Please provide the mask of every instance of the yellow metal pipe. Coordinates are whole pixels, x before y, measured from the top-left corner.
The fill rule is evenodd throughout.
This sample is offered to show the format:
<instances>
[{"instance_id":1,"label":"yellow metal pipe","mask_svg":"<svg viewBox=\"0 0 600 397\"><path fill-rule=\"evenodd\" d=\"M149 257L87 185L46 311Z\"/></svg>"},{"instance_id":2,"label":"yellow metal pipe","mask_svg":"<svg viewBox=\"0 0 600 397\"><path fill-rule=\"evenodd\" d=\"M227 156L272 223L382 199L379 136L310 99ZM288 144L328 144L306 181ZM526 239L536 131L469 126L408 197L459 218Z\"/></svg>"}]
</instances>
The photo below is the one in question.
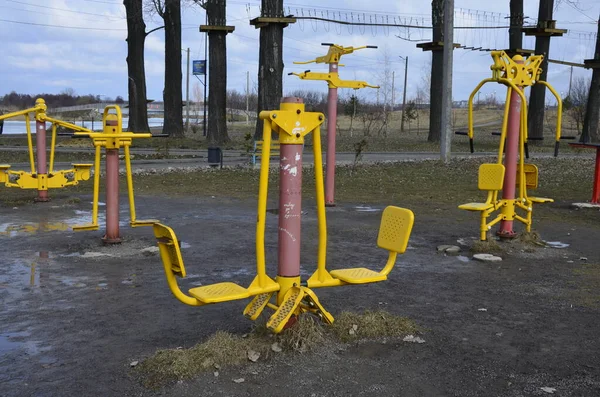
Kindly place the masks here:
<instances>
[{"instance_id":1,"label":"yellow metal pipe","mask_svg":"<svg viewBox=\"0 0 600 397\"><path fill-rule=\"evenodd\" d=\"M187 295L182 292L177 283L176 277L171 269L171 265L170 261L162 260L168 285L171 291L176 298L183 303L192 306L200 306L204 304L193 297ZM159 248L161 252L161 258L168 258L169 256L168 248L162 244L159 244Z\"/></svg>"},{"instance_id":2,"label":"yellow metal pipe","mask_svg":"<svg viewBox=\"0 0 600 397\"><path fill-rule=\"evenodd\" d=\"M52 125L51 147L50 153L49 168L49 174L53 173L54 160L55 156L56 134L57 136L57 126L54 122Z\"/></svg>"},{"instance_id":3,"label":"yellow metal pipe","mask_svg":"<svg viewBox=\"0 0 600 397\"><path fill-rule=\"evenodd\" d=\"M502 164L502 158L504 151L505 143L507 132L508 118L510 107L510 99L512 92L512 88L507 86L507 93L505 102L505 106L503 116L503 120L501 133L498 160L498 164Z\"/></svg>"},{"instance_id":4,"label":"yellow metal pipe","mask_svg":"<svg viewBox=\"0 0 600 397\"><path fill-rule=\"evenodd\" d=\"M268 113L264 119L261 111L261 118L263 118L263 145L262 150L258 202L256 234L257 276L261 288L266 285L265 240L266 215L268 191L270 160L271 132L272 134L271 122Z\"/></svg>"},{"instance_id":5,"label":"yellow metal pipe","mask_svg":"<svg viewBox=\"0 0 600 397\"><path fill-rule=\"evenodd\" d=\"M549 89L556 99L557 101L557 112L558 112L557 116L556 139L557 142L560 141L561 136L562 116L562 99L551 85L545 81L539 81L536 83L539 83L543 85Z\"/></svg>"},{"instance_id":6,"label":"yellow metal pipe","mask_svg":"<svg viewBox=\"0 0 600 397\"><path fill-rule=\"evenodd\" d=\"M327 243L327 229L325 207L325 199L323 175L323 164L321 142L321 130L319 125L313 132L313 142L314 164L316 195L317 212L319 236L318 247L317 276L319 281L323 282L327 276L326 265Z\"/></svg>"},{"instance_id":7,"label":"yellow metal pipe","mask_svg":"<svg viewBox=\"0 0 600 397\"><path fill-rule=\"evenodd\" d=\"M484 85L490 82L494 82L497 80L490 78L481 81L473 91L469 97L468 104L468 135L470 139L473 139L473 101L474 97L477 93L482 87Z\"/></svg>"},{"instance_id":8,"label":"yellow metal pipe","mask_svg":"<svg viewBox=\"0 0 600 397\"><path fill-rule=\"evenodd\" d=\"M34 157L33 150L32 136L31 132L30 123L31 121L28 112L25 116L26 129L28 145L29 153L29 157L30 163L31 173L34 174L36 173Z\"/></svg>"},{"instance_id":9,"label":"yellow metal pipe","mask_svg":"<svg viewBox=\"0 0 600 397\"><path fill-rule=\"evenodd\" d=\"M130 155L130 143L125 143L124 146L125 161L126 169L126 177L127 183L129 204L130 210L130 222L136 222L136 214L133 185L131 164Z\"/></svg>"},{"instance_id":10,"label":"yellow metal pipe","mask_svg":"<svg viewBox=\"0 0 600 397\"><path fill-rule=\"evenodd\" d=\"M44 121L49 122L68 129L73 130L76 132L92 133L90 132L93 132L89 129L82 127L76 125L71 123L56 119L49 117L45 114L42 114L38 116L39 121Z\"/></svg>"},{"instance_id":11,"label":"yellow metal pipe","mask_svg":"<svg viewBox=\"0 0 600 397\"><path fill-rule=\"evenodd\" d=\"M7 114L0 115L0 120L4 120L20 116L27 115L30 113L32 113L36 112L40 109L37 107L33 107L35 108L30 108L23 110L15 112L5 113Z\"/></svg>"},{"instance_id":12,"label":"yellow metal pipe","mask_svg":"<svg viewBox=\"0 0 600 397\"><path fill-rule=\"evenodd\" d=\"M385 266L380 273L387 276L391 271L395 265L397 256L397 252L390 251L389 253L387 262Z\"/></svg>"}]
</instances>

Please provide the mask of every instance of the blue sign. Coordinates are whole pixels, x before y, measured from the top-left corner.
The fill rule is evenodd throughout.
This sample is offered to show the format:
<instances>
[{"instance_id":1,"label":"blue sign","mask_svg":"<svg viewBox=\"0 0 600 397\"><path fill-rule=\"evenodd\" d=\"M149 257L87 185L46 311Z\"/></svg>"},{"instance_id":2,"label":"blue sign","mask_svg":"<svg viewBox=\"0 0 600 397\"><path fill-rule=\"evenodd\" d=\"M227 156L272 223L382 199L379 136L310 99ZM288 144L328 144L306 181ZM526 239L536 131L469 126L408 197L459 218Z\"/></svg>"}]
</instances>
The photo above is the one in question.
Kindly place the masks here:
<instances>
[{"instance_id":1,"label":"blue sign","mask_svg":"<svg viewBox=\"0 0 600 397\"><path fill-rule=\"evenodd\" d=\"M193 75L206 75L206 60L194 60L193 63Z\"/></svg>"}]
</instances>

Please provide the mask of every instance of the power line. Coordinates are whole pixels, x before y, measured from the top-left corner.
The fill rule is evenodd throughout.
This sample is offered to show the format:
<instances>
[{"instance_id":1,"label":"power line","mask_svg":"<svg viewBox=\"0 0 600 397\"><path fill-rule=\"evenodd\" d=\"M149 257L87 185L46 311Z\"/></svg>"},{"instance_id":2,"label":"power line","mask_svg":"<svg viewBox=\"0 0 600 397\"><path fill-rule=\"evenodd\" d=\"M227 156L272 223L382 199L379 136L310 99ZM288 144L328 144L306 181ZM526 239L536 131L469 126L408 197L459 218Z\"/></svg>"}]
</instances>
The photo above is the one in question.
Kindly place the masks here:
<instances>
[{"instance_id":1,"label":"power line","mask_svg":"<svg viewBox=\"0 0 600 397\"><path fill-rule=\"evenodd\" d=\"M72 13L79 14L101 17L113 20L122 20L126 18L115 17L111 17L106 15L86 12L82 11L77 11L68 9L51 7L47 6L34 4L20 1L16 0L4 0L4 1L28 6L41 8L59 11Z\"/></svg>"},{"instance_id":2,"label":"power line","mask_svg":"<svg viewBox=\"0 0 600 397\"><path fill-rule=\"evenodd\" d=\"M595 23L596 21L597 20L593 18L585 13L580 9L576 6L572 4L568 1L565 2L565 3L572 8L582 15L589 19Z\"/></svg>"},{"instance_id":3,"label":"power line","mask_svg":"<svg viewBox=\"0 0 600 397\"><path fill-rule=\"evenodd\" d=\"M100 28L81 27L73 26L60 25L44 24L31 22L15 21L10 20L0 19L0 22L4 22L11 23L27 25L47 27L71 29L82 30L108 31L127 31L127 29L122 29Z\"/></svg>"}]
</instances>

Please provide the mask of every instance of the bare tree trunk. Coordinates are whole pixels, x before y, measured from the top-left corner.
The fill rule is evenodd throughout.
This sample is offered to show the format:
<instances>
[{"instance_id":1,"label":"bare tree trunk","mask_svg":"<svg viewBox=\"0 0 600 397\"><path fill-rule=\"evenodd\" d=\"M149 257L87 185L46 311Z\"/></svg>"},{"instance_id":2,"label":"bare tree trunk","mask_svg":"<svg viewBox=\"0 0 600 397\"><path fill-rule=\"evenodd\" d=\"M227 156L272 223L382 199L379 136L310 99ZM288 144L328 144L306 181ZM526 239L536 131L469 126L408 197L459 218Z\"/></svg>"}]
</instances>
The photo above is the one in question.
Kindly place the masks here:
<instances>
[{"instance_id":1,"label":"bare tree trunk","mask_svg":"<svg viewBox=\"0 0 600 397\"><path fill-rule=\"evenodd\" d=\"M207 141L211 144L216 144L220 145L229 141L226 122L227 94L227 76L226 53L226 31L212 30L208 32L209 42L209 87L207 137ZM213 26L226 26L226 5L224 0L208 0L206 4L206 8L208 19L208 25Z\"/></svg>"},{"instance_id":2,"label":"bare tree trunk","mask_svg":"<svg viewBox=\"0 0 600 397\"><path fill-rule=\"evenodd\" d=\"M509 39L509 49L514 50L518 49L522 49L523 45L523 34L521 30L523 26L524 17L523 8L523 0L510 0L510 18Z\"/></svg>"},{"instance_id":3,"label":"bare tree trunk","mask_svg":"<svg viewBox=\"0 0 600 397\"><path fill-rule=\"evenodd\" d=\"M588 98L581 139L584 142L594 141L595 142L600 142L600 69L596 68L593 71ZM594 59L600 61L600 17L598 23L598 34L596 40Z\"/></svg>"},{"instance_id":4,"label":"bare tree trunk","mask_svg":"<svg viewBox=\"0 0 600 397\"><path fill-rule=\"evenodd\" d=\"M528 125L529 137L535 140L539 140L543 139L544 122L545 100L546 89L542 84L537 84L531 87L531 94L529 104ZM548 60L550 45L550 36L537 36L536 41L535 55L544 55L544 59L541 65L542 71L540 78L542 81L546 81L548 72ZM554 0L540 0L538 19L538 25L541 27L546 27L546 21L552 20L553 9L554 5Z\"/></svg>"},{"instance_id":5,"label":"bare tree trunk","mask_svg":"<svg viewBox=\"0 0 600 397\"><path fill-rule=\"evenodd\" d=\"M281 24L268 24L260 29L260 42L259 59L258 82L258 114L263 110L274 110L279 108L279 103L283 93L282 83L283 69L284 68L282 51L284 26ZM283 17L283 0L262 0L261 17ZM257 119L255 134L256 139L262 139L262 121Z\"/></svg>"},{"instance_id":6,"label":"bare tree trunk","mask_svg":"<svg viewBox=\"0 0 600 397\"><path fill-rule=\"evenodd\" d=\"M443 83L443 50L432 50L431 82L430 87L430 126L428 138L428 142L439 142L441 138L441 132L442 128L441 123ZM433 42L443 42L443 36L444 0L433 0L432 3Z\"/></svg>"},{"instance_id":7,"label":"bare tree trunk","mask_svg":"<svg viewBox=\"0 0 600 397\"><path fill-rule=\"evenodd\" d=\"M183 120L182 77L181 62L182 64L181 39L181 0L165 0L165 8L163 17L165 26L165 85L163 93L164 105L164 123L163 132L167 133L174 137L184 137Z\"/></svg>"},{"instance_id":8,"label":"bare tree trunk","mask_svg":"<svg viewBox=\"0 0 600 397\"><path fill-rule=\"evenodd\" d=\"M124 0L123 3L126 9L127 27L128 31L127 44L128 52L127 56L128 74L129 121L128 124L128 131L133 132L149 132L147 112L147 101L144 60L144 51L146 32L145 33L146 26L144 22L142 0Z\"/></svg>"}]
</instances>

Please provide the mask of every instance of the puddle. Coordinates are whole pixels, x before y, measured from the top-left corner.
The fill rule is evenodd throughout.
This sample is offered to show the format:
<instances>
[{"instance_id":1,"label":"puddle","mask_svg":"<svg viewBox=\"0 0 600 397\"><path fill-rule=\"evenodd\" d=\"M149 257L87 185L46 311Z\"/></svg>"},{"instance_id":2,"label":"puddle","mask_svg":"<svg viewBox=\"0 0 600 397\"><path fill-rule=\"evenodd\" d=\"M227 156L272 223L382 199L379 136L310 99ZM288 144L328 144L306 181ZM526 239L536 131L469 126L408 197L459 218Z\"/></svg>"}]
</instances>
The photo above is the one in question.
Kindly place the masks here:
<instances>
[{"instance_id":1,"label":"puddle","mask_svg":"<svg viewBox=\"0 0 600 397\"><path fill-rule=\"evenodd\" d=\"M547 246L551 248L562 249L566 248L570 246L570 244L564 243L557 241L547 241L545 242L546 246Z\"/></svg>"},{"instance_id":2,"label":"puddle","mask_svg":"<svg viewBox=\"0 0 600 397\"><path fill-rule=\"evenodd\" d=\"M7 223L0 224L0 236L13 237L31 234L35 234L39 232L58 231L65 231L70 230L70 226L66 223L62 222L42 222L40 223L26 222L21 224Z\"/></svg>"},{"instance_id":3,"label":"puddle","mask_svg":"<svg viewBox=\"0 0 600 397\"><path fill-rule=\"evenodd\" d=\"M354 209L355 211L360 212L380 212L381 210L381 209L368 206L355 206Z\"/></svg>"},{"instance_id":4,"label":"puddle","mask_svg":"<svg viewBox=\"0 0 600 397\"><path fill-rule=\"evenodd\" d=\"M29 332L22 332L17 332L0 334L0 355L18 349L25 344L20 339L30 336Z\"/></svg>"},{"instance_id":5,"label":"puddle","mask_svg":"<svg viewBox=\"0 0 600 397\"><path fill-rule=\"evenodd\" d=\"M470 258L466 256L462 255L458 255L457 258L460 261L465 263L470 261Z\"/></svg>"}]
</instances>

